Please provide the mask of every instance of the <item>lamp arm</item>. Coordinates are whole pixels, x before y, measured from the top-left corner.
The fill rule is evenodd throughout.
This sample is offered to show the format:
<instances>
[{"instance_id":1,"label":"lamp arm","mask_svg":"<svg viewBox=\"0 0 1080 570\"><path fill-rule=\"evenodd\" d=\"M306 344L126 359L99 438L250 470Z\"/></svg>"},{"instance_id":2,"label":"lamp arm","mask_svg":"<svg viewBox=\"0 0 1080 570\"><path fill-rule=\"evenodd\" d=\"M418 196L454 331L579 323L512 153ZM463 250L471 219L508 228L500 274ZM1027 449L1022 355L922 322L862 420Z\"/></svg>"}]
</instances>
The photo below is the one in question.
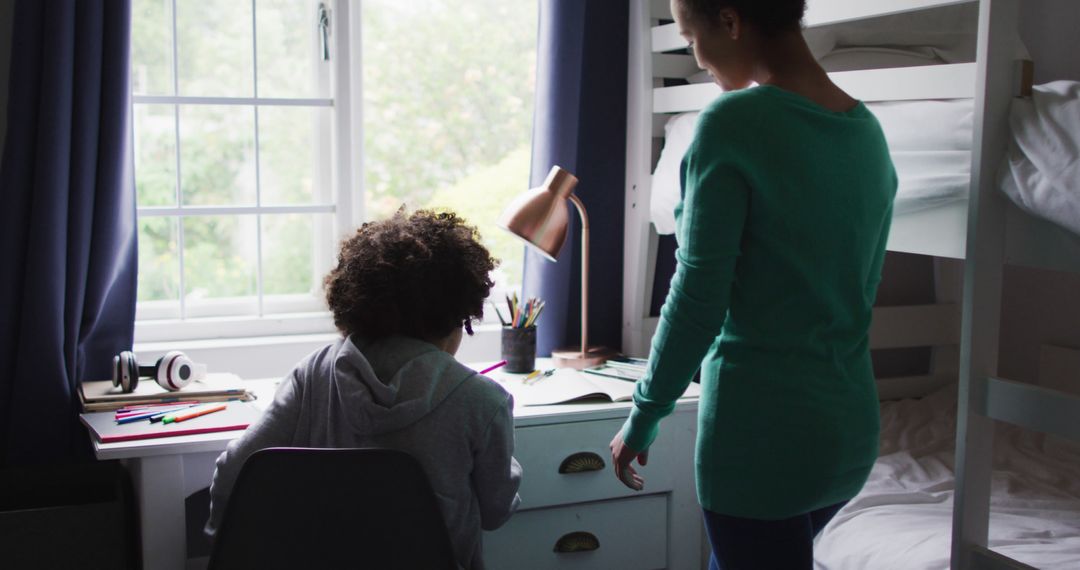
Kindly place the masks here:
<instances>
[{"instance_id":1,"label":"lamp arm","mask_svg":"<svg viewBox=\"0 0 1080 570\"><path fill-rule=\"evenodd\" d=\"M588 353L587 333L588 327L588 293L589 259L589 224L588 217L583 202L572 192L568 197L576 208L581 218L582 226L581 256L582 260L581 275L581 304L582 308L581 321L581 354L583 359Z\"/></svg>"}]
</instances>

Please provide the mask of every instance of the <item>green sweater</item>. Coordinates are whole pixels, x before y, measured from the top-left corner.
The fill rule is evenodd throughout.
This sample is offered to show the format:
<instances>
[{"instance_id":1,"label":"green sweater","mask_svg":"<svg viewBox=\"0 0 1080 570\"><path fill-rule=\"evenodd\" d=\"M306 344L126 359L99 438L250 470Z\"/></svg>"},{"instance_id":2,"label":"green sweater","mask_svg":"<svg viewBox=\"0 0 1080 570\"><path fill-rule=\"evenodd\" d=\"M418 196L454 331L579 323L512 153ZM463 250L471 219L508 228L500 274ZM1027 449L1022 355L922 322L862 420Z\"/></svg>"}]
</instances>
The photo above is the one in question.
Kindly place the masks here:
<instances>
[{"instance_id":1,"label":"green sweater","mask_svg":"<svg viewBox=\"0 0 1080 570\"><path fill-rule=\"evenodd\" d=\"M877 454L879 423L877 395L868 348L868 331L883 260L897 181L879 123L862 103L847 112L832 112L796 94L770 85L723 94L700 114L694 139L682 163L683 200L676 209L677 267L652 343L648 372L636 387L633 409L622 433L632 449L646 450L655 439L659 424L700 367L702 387L696 453L697 492L701 506L716 513L759 519L783 519L853 498L864 484Z\"/></svg>"}]
</instances>

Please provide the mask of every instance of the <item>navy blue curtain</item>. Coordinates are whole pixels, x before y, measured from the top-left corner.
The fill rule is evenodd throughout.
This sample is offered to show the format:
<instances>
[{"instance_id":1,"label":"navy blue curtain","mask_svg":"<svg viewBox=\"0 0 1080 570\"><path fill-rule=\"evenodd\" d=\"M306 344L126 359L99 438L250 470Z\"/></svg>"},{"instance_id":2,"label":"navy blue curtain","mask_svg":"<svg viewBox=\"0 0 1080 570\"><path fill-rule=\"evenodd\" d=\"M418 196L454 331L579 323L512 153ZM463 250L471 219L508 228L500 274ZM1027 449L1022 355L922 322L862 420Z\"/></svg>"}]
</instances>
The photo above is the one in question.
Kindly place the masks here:
<instances>
[{"instance_id":1,"label":"navy blue curtain","mask_svg":"<svg viewBox=\"0 0 1080 570\"><path fill-rule=\"evenodd\" d=\"M135 204L131 163L129 73L131 0L82 1L70 0L21 0L15 8L6 141L0 172L0 335L0 415L1 464L9 466L68 462L88 458L88 438L78 422L77 386L82 380L109 378L112 355L132 345L137 266Z\"/></svg>"},{"instance_id":2,"label":"navy blue curtain","mask_svg":"<svg viewBox=\"0 0 1080 570\"><path fill-rule=\"evenodd\" d=\"M533 188L542 183L552 165L560 165L580 178L576 192L585 205L590 223L589 344L620 348L621 342L626 114L629 8L627 0L541 0L531 181ZM571 235L554 264L530 251L525 255L524 292L542 298L547 304L538 328L538 354L547 355L555 348L580 344L580 226L576 211L571 210Z\"/></svg>"}]
</instances>

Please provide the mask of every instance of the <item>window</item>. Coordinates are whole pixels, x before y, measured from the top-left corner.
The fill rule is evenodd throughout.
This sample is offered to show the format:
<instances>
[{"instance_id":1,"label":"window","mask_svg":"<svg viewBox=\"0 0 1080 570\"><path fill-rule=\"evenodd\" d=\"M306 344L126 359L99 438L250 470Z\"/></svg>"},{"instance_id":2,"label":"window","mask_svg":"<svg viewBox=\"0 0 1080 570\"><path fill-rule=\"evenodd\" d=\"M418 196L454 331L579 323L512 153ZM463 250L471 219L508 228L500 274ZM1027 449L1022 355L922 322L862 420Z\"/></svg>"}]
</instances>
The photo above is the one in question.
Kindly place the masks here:
<instances>
[{"instance_id":1,"label":"window","mask_svg":"<svg viewBox=\"0 0 1080 570\"><path fill-rule=\"evenodd\" d=\"M134 148L140 254L136 338L141 341L332 331L323 299L322 278L333 264L338 242L364 220L387 217L399 207L450 207L470 220L503 263L495 277L499 287L518 288L523 250L493 222L507 200L527 187L535 63L537 6L535 0L413 1L367 0L363 3L326 0L134 0L132 74Z\"/></svg>"},{"instance_id":2,"label":"window","mask_svg":"<svg viewBox=\"0 0 1080 570\"><path fill-rule=\"evenodd\" d=\"M536 0L411 0L364 0L363 7L364 182L369 216L377 218L391 214L398 206L452 208L478 227L486 245L501 262L495 276L497 290L520 289L523 249L519 240L494 225L502 209L513 197L528 188L530 163L536 59L538 6Z\"/></svg>"}]
</instances>

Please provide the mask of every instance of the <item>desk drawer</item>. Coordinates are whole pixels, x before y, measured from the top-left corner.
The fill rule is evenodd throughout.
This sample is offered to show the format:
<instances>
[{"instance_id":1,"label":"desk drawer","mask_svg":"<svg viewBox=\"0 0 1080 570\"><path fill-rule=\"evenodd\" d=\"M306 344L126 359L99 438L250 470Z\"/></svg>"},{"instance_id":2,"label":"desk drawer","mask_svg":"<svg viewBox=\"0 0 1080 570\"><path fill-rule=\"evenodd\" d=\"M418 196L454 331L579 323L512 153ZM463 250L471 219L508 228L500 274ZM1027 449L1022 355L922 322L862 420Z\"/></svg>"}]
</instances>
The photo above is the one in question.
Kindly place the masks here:
<instances>
[{"instance_id":1,"label":"desk drawer","mask_svg":"<svg viewBox=\"0 0 1080 570\"><path fill-rule=\"evenodd\" d=\"M586 569L601 569L640 570L663 568L667 566L667 542L668 516L667 495L649 495L638 497L519 512L501 529L484 535L484 557L486 565L493 570ZM570 533L588 533L589 537L576 543L585 550L573 552L556 552L556 545Z\"/></svg>"},{"instance_id":2,"label":"desk drawer","mask_svg":"<svg viewBox=\"0 0 1080 570\"><path fill-rule=\"evenodd\" d=\"M611 464L609 444L613 436L623 426L623 420L616 419L517 428L515 432L515 456L523 466L524 473L520 493L524 509L605 499L639 494L617 481ZM673 469L691 469L692 465L673 465L674 448L660 438L650 452L649 465L644 467L634 464L645 479L645 492L662 492L670 490L673 484ZM571 463L574 456L587 458L583 463L592 465L587 469L593 469L603 465L599 470L576 471L572 468L562 467L564 462Z\"/></svg>"}]
</instances>

